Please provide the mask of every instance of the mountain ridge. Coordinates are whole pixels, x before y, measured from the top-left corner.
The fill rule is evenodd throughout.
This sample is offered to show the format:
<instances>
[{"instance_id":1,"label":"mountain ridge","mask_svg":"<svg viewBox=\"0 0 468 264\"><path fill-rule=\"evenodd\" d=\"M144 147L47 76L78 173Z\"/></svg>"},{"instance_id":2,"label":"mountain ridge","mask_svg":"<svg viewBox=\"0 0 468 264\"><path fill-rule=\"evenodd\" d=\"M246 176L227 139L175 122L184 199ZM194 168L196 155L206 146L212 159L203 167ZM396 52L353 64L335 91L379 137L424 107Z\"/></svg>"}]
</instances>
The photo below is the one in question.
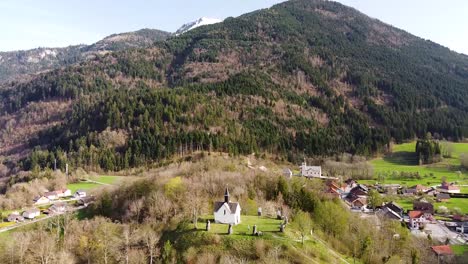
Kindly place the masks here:
<instances>
[{"instance_id":1,"label":"mountain ridge","mask_svg":"<svg viewBox=\"0 0 468 264\"><path fill-rule=\"evenodd\" d=\"M170 36L170 33L154 29L142 29L137 31L113 34L91 45L73 45L66 47L60 47L52 48L42 47L34 49L4 52L0 52L0 82L13 81L19 77L24 77L70 65L90 59L98 54L131 48L142 48L150 46L156 41L164 40Z\"/></svg>"}]
</instances>

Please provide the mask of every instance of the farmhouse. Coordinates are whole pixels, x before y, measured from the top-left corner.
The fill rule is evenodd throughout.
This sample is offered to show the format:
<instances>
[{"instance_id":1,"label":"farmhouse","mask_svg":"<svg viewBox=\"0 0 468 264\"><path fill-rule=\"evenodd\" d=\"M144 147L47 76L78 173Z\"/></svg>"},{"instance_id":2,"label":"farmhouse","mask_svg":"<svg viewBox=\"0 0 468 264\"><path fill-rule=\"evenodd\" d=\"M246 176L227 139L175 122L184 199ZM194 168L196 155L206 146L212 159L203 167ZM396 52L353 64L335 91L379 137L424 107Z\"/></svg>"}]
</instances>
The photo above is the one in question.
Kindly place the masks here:
<instances>
[{"instance_id":1,"label":"farmhouse","mask_svg":"<svg viewBox=\"0 0 468 264\"><path fill-rule=\"evenodd\" d=\"M86 197L85 197L78 199L77 204L81 206L87 206L95 201L95 197L93 196L88 196Z\"/></svg>"},{"instance_id":2,"label":"farmhouse","mask_svg":"<svg viewBox=\"0 0 468 264\"><path fill-rule=\"evenodd\" d=\"M222 202L215 202L214 207L214 219L216 223L230 224L234 224L235 225L239 224L241 220L240 217L240 213L241 209L239 203L234 203L230 201L228 188L226 188L224 196L224 201Z\"/></svg>"},{"instance_id":3,"label":"farmhouse","mask_svg":"<svg viewBox=\"0 0 468 264\"><path fill-rule=\"evenodd\" d=\"M321 166L308 166L306 162L303 162L300 168L301 170L301 176L309 178L318 178L322 176Z\"/></svg>"},{"instance_id":4,"label":"farmhouse","mask_svg":"<svg viewBox=\"0 0 468 264\"><path fill-rule=\"evenodd\" d=\"M329 194L334 197L341 198L344 196L345 188L345 186L340 186L340 184L334 181L329 181L325 184L327 185L326 193Z\"/></svg>"},{"instance_id":5,"label":"farmhouse","mask_svg":"<svg viewBox=\"0 0 468 264\"><path fill-rule=\"evenodd\" d=\"M408 215L409 217L409 225L411 229L418 229L426 224L430 222L431 215L423 212L421 211L409 211Z\"/></svg>"},{"instance_id":6,"label":"farmhouse","mask_svg":"<svg viewBox=\"0 0 468 264\"><path fill-rule=\"evenodd\" d=\"M75 197L73 198L82 198L87 196L86 192L83 190L77 190L73 196Z\"/></svg>"},{"instance_id":7,"label":"farmhouse","mask_svg":"<svg viewBox=\"0 0 468 264\"><path fill-rule=\"evenodd\" d=\"M426 214L433 214L434 212L434 208L433 204L430 203L424 200L420 200L422 201L414 201L413 204L413 210L420 211L421 211Z\"/></svg>"},{"instance_id":8,"label":"farmhouse","mask_svg":"<svg viewBox=\"0 0 468 264\"><path fill-rule=\"evenodd\" d=\"M433 189L431 187L427 187L419 184L416 185L408 188L403 189L403 195L416 195L426 193Z\"/></svg>"},{"instance_id":9,"label":"farmhouse","mask_svg":"<svg viewBox=\"0 0 468 264\"><path fill-rule=\"evenodd\" d=\"M40 210L35 208L33 209L27 210L23 212L22 216L26 219L33 219L39 216L40 214Z\"/></svg>"},{"instance_id":10,"label":"farmhouse","mask_svg":"<svg viewBox=\"0 0 468 264\"><path fill-rule=\"evenodd\" d=\"M451 245L440 245L438 246L432 246L431 249L435 254L437 258L439 263L447 263L445 262L454 256L454 253L450 246ZM442 261L442 262L439 261L443 260Z\"/></svg>"},{"instance_id":11,"label":"farmhouse","mask_svg":"<svg viewBox=\"0 0 468 264\"><path fill-rule=\"evenodd\" d=\"M18 212L14 212L10 214L7 219L9 223L10 222L23 222L24 220L24 219Z\"/></svg>"},{"instance_id":12,"label":"farmhouse","mask_svg":"<svg viewBox=\"0 0 468 264\"><path fill-rule=\"evenodd\" d=\"M39 196L35 198L34 197L34 201L33 199L35 205L42 205L50 203L50 201L47 197L43 196Z\"/></svg>"},{"instance_id":13,"label":"farmhouse","mask_svg":"<svg viewBox=\"0 0 468 264\"><path fill-rule=\"evenodd\" d=\"M48 198L50 200L57 200L59 198L56 192L54 191L50 192L48 192L44 193L44 196Z\"/></svg>"},{"instance_id":14,"label":"farmhouse","mask_svg":"<svg viewBox=\"0 0 468 264\"><path fill-rule=\"evenodd\" d=\"M450 195L447 193L439 193L438 195L437 193L436 200L439 202L446 202L450 200Z\"/></svg>"},{"instance_id":15,"label":"farmhouse","mask_svg":"<svg viewBox=\"0 0 468 264\"><path fill-rule=\"evenodd\" d=\"M62 213L66 211L67 209L67 204L64 202L54 203L50 208L49 206L49 213Z\"/></svg>"},{"instance_id":16,"label":"farmhouse","mask_svg":"<svg viewBox=\"0 0 468 264\"><path fill-rule=\"evenodd\" d=\"M72 196L71 191L72 190L66 189L59 189L61 190L56 190L55 192L57 196L58 197L60 198Z\"/></svg>"},{"instance_id":17,"label":"farmhouse","mask_svg":"<svg viewBox=\"0 0 468 264\"><path fill-rule=\"evenodd\" d=\"M392 202L389 202L382 206L381 215L385 216L391 219L400 220L400 222L403 218L404 209L396 204Z\"/></svg>"},{"instance_id":18,"label":"farmhouse","mask_svg":"<svg viewBox=\"0 0 468 264\"><path fill-rule=\"evenodd\" d=\"M444 181L439 188L438 188L440 192L451 193L460 193L460 188L452 183L448 183L445 181Z\"/></svg>"}]
</instances>

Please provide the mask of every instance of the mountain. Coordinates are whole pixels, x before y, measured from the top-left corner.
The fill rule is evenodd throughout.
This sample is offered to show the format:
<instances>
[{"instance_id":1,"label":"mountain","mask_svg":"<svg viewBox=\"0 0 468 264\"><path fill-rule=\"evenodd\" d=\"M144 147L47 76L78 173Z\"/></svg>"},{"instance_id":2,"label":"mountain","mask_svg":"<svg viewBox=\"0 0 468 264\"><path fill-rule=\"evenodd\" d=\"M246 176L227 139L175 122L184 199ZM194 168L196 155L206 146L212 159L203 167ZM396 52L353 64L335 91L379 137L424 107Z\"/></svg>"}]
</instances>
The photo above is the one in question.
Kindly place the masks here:
<instances>
[{"instance_id":1,"label":"mountain","mask_svg":"<svg viewBox=\"0 0 468 264\"><path fill-rule=\"evenodd\" d=\"M222 20L214 18L211 18L203 17L195 21L185 24L175 32L175 35L179 35L187 32L201 26L214 24L223 22L222 21Z\"/></svg>"},{"instance_id":2,"label":"mountain","mask_svg":"<svg viewBox=\"0 0 468 264\"><path fill-rule=\"evenodd\" d=\"M108 170L119 170L198 151L223 151L233 155L257 153L295 161L304 156L326 156L345 152L367 156L385 151L391 141L399 142L432 133L434 137L461 140L468 136L468 57L369 17L356 10L335 2L312 0L293 0L182 34L144 49L127 50L99 55L86 62L35 76L31 81L12 84L0 90L1 104L0 155L22 159L21 168L49 167L57 156L61 167L66 159L73 167L98 167Z\"/></svg>"},{"instance_id":3,"label":"mountain","mask_svg":"<svg viewBox=\"0 0 468 264\"><path fill-rule=\"evenodd\" d=\"M20 76L25 76L50 70L69 65L86 60L95 56L95 54L132 48L142 48L150 46L156 41L164 40L170 36L170 33L158 30L148 29L143 29L138 31L111 35L96 43L91 45L81 45L71 46L64 48L40 48L24 51L0 52L0 82L9 81L13 80Z\"/></svg>"}]
</instances>

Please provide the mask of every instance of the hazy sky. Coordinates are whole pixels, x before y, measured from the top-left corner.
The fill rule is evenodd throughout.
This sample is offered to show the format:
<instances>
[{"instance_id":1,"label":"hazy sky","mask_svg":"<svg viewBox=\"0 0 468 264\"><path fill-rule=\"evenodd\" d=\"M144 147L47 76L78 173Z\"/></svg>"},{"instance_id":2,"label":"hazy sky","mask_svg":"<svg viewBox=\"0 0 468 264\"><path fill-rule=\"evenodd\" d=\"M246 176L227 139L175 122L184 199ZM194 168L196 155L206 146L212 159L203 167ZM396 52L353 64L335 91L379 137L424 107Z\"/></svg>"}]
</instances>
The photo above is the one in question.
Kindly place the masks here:
<instances>
[{"instance_id":1,"label":"hazy sky","mask_svg":"<svg viewBox=\"0 0 468 264\"><path fill-rule=\"evenodd\" d=\"M155 0L21 0L0 0L0 51L27 49L38 47L58 47L76 44L90 44L97 41L110 34L137 30L143 28L155 28L173 32L183 24L203 16L221 18L238 15L261 8L266 8L282 0L173 0L169 1ZM468 0L339 0L339 2L352 6L371 16L403 29L418 36L432 40L459 52L468 53Z\"/></svg>"}]
</instances>

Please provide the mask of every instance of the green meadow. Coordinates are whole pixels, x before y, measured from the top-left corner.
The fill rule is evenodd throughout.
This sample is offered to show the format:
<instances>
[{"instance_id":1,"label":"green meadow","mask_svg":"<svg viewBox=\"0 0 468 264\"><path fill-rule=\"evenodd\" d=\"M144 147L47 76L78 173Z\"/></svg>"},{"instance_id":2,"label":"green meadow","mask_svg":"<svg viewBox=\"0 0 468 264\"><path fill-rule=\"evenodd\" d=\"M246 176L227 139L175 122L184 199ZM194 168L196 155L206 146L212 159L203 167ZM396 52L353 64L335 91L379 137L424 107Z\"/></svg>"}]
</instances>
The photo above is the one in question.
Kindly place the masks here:
<instances>
[{"instance_id":1,"label":"green meadow","mask_svg":"<svg viewBox=\"0 0 468 264\"><path fill-rule=\"evenodd\" d=\"M393 146L393 153L380 158L373 159L371 162L374 168L375 180L360 181L364 183L375 183L379 175L383 175L383 183L395 183L410 186L417 184L422 184L428 186L440 185L442 177L446 177L449 182L456 182L460 185L468 185L468 172L460 168L460 162L459 158L462 153L468 153L468 143L452 143L453 149L452 158L444 158L442 162L428 165L419 165L418 160L415 154L415 148L416 142L409 142L411 143L397 144ZM398 173L403 172L419 173L422 179L396 179L391 177L394 172ZM462 187L462 192L468 192L468 187Z\"/></svg>"},{"instance_id":2,"label":"green meadow","mask_svg":"<svg viewBox=\"0 0 468 264\"><path fill-rule=\"evenodd\" d=\"M95 189L104 185L112 185L117 184L126 178L127 177L121 176L99 175L101 176L94 176L89 179L96 182L85 182L85 181L74 183L67 184L67 188L71 190L72 194L78 190L90 190Z\"/></svg>"},{"instance_id":3,"label":"green meadow","mask_svg":"<svg viewBox=\"0 0 468 264\"><path fill-rule=\"evenodd\" d=\"M75 183L67 184L67 188L71 190L72 194L76 192L78 190L89 190L94 189L103 185L99 184L90 182L77 182L79 183Z\"/></svg>"}]
</instances>

